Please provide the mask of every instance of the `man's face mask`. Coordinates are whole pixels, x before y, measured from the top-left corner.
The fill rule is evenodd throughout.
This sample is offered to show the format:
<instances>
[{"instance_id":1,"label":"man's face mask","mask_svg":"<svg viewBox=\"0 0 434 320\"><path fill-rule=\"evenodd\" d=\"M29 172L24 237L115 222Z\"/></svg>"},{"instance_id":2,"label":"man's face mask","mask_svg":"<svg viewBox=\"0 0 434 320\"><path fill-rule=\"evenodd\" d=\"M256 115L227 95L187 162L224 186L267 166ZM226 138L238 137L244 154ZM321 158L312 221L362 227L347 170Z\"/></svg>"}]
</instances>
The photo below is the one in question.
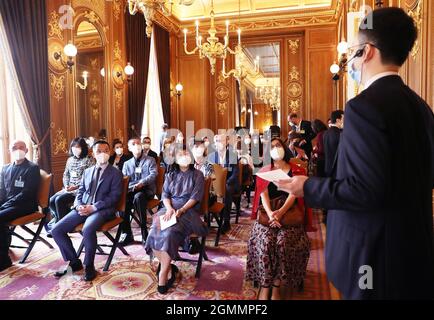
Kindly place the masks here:
<instances>
[{"instance_id":1,"label":"man's face mask","mask_svg":"<svg viewBox=\"0 0 434 320\"><path fill-rule=\"evenodd\" d=\"M362 59L364 54L365 48L364 46L363 48L358 50L348 64L348 72L350 76L358 85L362 85L362 71L364 62L363 60L360 66L361 67L356 67L357 61Z\"/></svg>"}]
</instances>

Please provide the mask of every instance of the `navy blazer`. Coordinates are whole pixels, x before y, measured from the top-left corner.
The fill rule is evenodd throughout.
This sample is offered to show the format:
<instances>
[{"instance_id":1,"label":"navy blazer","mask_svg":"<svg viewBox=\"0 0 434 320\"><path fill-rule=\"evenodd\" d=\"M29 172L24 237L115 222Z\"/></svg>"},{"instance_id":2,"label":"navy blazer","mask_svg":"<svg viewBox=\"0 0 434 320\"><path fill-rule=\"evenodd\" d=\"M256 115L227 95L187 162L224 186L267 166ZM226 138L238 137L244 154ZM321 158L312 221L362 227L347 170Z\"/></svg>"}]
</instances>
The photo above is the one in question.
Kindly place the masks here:
<instances>
[{"instance_id":1,"label":"navy blazer","mask_svg":"<svg viewBox=\"0 0 434 320\"><path fill-rule=\"evenodd\" d=\"M334 172L335 162L336 158L341 134L342 130L336 127L331 127L323 134L323 139L325 159L325 173L328 178L334 176Z\"/></svg>"},{"instance_id":2,"label":"navy blazer","mask_svg":"<svg viewBox=\"0 0 434 320\"><path fill-rule=\"evenodd\" d=\"M239 185L239 174L238 157L237 153L233 152L228 149L227 151L226 149L226 155L225 159L224 168L228 168L227 180L226 180L228 185L240 186ZM215 151L208 156L208 162L212 164L217 164L222 165L220 162L220 158L218 153L219 152Z\"/></svg>"},{"instance_id":3,"label":"navy blazer","mask_svg":"<svg viewBox=\"0 0 434 320\"><path fill-rule=\"evenodd\" d=\"M138 167L142 169L140 174L136 173L136 160L134 157L124 163L124 166L122 172L124 176L130 176L129 185L129 189L138 184L141 183L155 194L156 192L156 179L158 174L158 170L156 166L156 162L154 158L146 155L143 152L139 162Z\"/></svg>"},{"instance_id":4,"label":"navy blazer","mask_svg":"<svg viewBox=\"0 0 434 320\"><path fill-rule=\"evenodd\" d=\"M397 76L387 76L378 80L347 104L345 112L345 127L341 136L338 154L336 178L309 178L304 187L305 199L310 206L328 209L326 252L326 267L328 278L347 299L434 299L434 264L432 191L434 184L434 115L428 105ZM367 274L363 266L371 266L373 274L373 289L365 289L359 286L362 276Z\"/></svg>"},{"instance_id":5,"label":"navy blazer","mask_svg":"<svg viewBox=\"0 0 434 320\"><path fill-rule=\"evenodd\" d=\"M100 178L98 183L93 204L98 210L92 214L98 213L108 217L116 213L116 206L122 194L122 172L111 165L109 163L106 169L105 169ZM90 195L90 191L92 179L96 166L94 166L85 170L74 204L74 208L80 205L85 205L87 202Z\"/></svg>"}]
</instances>

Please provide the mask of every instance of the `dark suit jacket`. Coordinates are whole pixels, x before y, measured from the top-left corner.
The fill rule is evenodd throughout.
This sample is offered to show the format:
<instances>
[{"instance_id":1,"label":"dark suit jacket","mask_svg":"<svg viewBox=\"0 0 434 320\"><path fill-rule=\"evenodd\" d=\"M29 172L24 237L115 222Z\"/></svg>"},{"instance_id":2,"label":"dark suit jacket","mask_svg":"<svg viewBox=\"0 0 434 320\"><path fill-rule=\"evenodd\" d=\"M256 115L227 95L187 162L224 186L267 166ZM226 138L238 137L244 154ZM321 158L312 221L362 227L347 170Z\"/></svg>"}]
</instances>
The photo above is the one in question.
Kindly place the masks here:
<instances>
[{"instance_id":1,"label":"dark suit jacket","mask_svg":"<svg viewBox=\"0 0 434 320\"><path fill-rule=\"evenodd\" d=\"M316 136L316 135L313 131L312 126L310 121L302 120L300 126L300 132L303 137L304 140L306 140L306 144L302 146L303 149L306 153L309 158L311 157L311 153L313 149L312 146L312 141Z\"/></svg>"},{"instance_id":2,"label":"dark suit jacket","mask_svg":"<svg viewBox=\"0 0 434 320\"><path fill-rule=\"evenodd\" d=\"M157 153L152 150L149 150L147 154L147 156L154 158L157 163L159 158L157 154Z\"/></svg>"},{"instance_id":3,"label":"dark suit jacket","mask_svg":"<svg viewBox=\"0 0 434 320\"><path fill-rule=\"evenodd\" d=\"M111 165L109 163L106 169L105 169L100 178L98 183L95 195L95 200L92 204L98 209L94 214L99 213L107 218L115 215L116 209L116 205L120 198L122 191L122 172ZM91 192L91 183L94 171L96 170L96 166L86 169L83 175L82 181L78 190L74 204L74 208L80 205L86 204Z\"/></svg>"},{"instance_id":4,"label":"dark suit jacket","mask_svg":"<svg viewBox=\"0 0 434 320\"><path fill-rule=\"evenodd\" d=\"M236 187L236 188L240 186L239 180L239 176L238 157L236 153L232 152L228 149L226 152L225 163L223 167L228 168L227 179L227 185L232 185ZM219 164L221 165L219 156L217 151L212 153L208 156L208 159L209 163L214 164Z\"/></svg>"},{"instance_id":5,"label":"dark suit jacket","mask_svg":"<svg viewBox=\"0 0 434 320\"><path fill-rule=\"evenodd\" d=\"M338 148L340 137L342 130L336 127L331 127L324 133L323 138L324 149L325 161L325 176L330 177L334 176L333 167L335 160Z\"/></svg>"},{"instance_id":6,"label":"dark suit jacket","mask_svg":"<svg viewBox=\"0 0 434 320\"><path fill-rule=\"evenodd\" d=\"M38 193L40 182L40 169L36 164L26 159L21 165L15 166L13 163L3 166L0 176L0 208L4 209L12 207L22 208L25 211L36 211L38 207ZM23 188L15 186L15 181L21 179L24 183Z\"/></svg>"},{"instance_id":7,"label":"dark suit jacket","mask_svg":"<svg viewBox=\"0 0 434 320\"><path fill-rule=\"evenodd\" d=\"M428 105L397 76L388 76L378 80L354 99L348 102L345 114L345 128L341 136L338 154L336 179L328 178L310 178L304 188L306 201L311 206L329 208L327 225L326 268L329 279L348 299L434 299L434 269L432 191L434 183L434 116ZM360 290L359 282L365 273L359 269L365 265L371 266L373 273L373 290Z\"/></svg>"}]
</instances>

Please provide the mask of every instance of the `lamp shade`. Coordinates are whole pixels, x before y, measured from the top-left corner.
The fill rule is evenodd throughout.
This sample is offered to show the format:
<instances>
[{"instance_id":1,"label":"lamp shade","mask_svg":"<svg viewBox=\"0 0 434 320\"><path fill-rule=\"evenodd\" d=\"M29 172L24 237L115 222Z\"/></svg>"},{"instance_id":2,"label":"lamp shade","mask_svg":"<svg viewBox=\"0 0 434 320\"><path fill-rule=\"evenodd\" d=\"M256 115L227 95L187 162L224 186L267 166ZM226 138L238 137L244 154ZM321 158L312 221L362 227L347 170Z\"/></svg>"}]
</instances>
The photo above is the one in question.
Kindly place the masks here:
<instances>
[{"instance_id":1,"label":"lamp shade","mask_svg":"<svg viewBox=\"0 0 434 320\"><path fill-rule=\"evenodd\" d=\"M337 48L338 52L340 55L348 53L348 43L346 41L342 41L338 44Z\"/></svg>"},{"instance_id":2,"label":"lamp shade","mask_svg":"<svg viewBox=\"0 0 434 320\"><path fill-rule=\"evenodd\" d=\"M180 83L178 83L175 88L177 92L181 92L183 89L183 85Z\"/></svg>"},{"instance_id":3,"label":"lamp shade","mask_svg":"<svg viewBox=\"0 0 434 320\"><path fill-rule=\"evenodd\" d=\"M125 74L128 76L130 76L134 74L134 69L129 62L126 67L124 69Z\"/></svg>"},{"instance_id":4,"label":"lamp shade","mask_svg":"<svg viewBox=\"0 0 434 320\"><path fill-rule=\"evenodd\" d=\"M100 71L101 76L104 77L105 77L105 68L102 68Z\"/></svg>"},{"instance_id":5,"label":"lamp shade","mask_svg":"<svg viewBox=\"0 0 434 320\"><path fill-rule=\"evenodd\" d=\"M77 47L71 43L68 43L64 48L64 52L66 56L71 57L75 57L77 54Z\"/></svg>"},{"instance_id":6,"label":"lamp shade","mask_svg":"<svg viewBox=\"0 0 434 320\"><path fill-rule=\"evenodd\" d=\"M339 64L338 66L335 62L330 68L330 72L333 74L335 74L339 73L340 69Z\"/></svg>"}]
</instances>

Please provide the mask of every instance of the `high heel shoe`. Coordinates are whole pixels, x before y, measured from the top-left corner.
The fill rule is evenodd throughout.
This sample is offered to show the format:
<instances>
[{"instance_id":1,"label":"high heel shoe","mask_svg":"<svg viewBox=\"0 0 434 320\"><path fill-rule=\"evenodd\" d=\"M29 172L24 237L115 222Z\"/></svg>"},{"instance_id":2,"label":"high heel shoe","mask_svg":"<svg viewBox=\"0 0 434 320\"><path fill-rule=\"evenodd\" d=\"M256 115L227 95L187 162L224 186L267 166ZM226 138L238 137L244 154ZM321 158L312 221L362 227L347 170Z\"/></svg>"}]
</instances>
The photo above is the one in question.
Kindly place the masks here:
<instances>
[{"instance_id":1,"label":"high heel shoe","mask_svg":"<svg viewBox=\"0 0 434 320\"><path fill-rule=\"evenodd\" d=\"M173 264L171 264L171 269L172 275L170 279L168 280L167 285L169 288L172 287L176 279L176 276L179 271L179 270L177 266Z\"/></svg>"},{"instance_id":2,"label":"high heel shoe","mask_svg":"<svg viewBox=\"0 0 434 320\"><path fill-rule=\"evenodd\" d=\"M157 290L160 294L165 294L167 293L169 288L167 284L162 286L158 285Z\"/></svg>"}]
</instances>

